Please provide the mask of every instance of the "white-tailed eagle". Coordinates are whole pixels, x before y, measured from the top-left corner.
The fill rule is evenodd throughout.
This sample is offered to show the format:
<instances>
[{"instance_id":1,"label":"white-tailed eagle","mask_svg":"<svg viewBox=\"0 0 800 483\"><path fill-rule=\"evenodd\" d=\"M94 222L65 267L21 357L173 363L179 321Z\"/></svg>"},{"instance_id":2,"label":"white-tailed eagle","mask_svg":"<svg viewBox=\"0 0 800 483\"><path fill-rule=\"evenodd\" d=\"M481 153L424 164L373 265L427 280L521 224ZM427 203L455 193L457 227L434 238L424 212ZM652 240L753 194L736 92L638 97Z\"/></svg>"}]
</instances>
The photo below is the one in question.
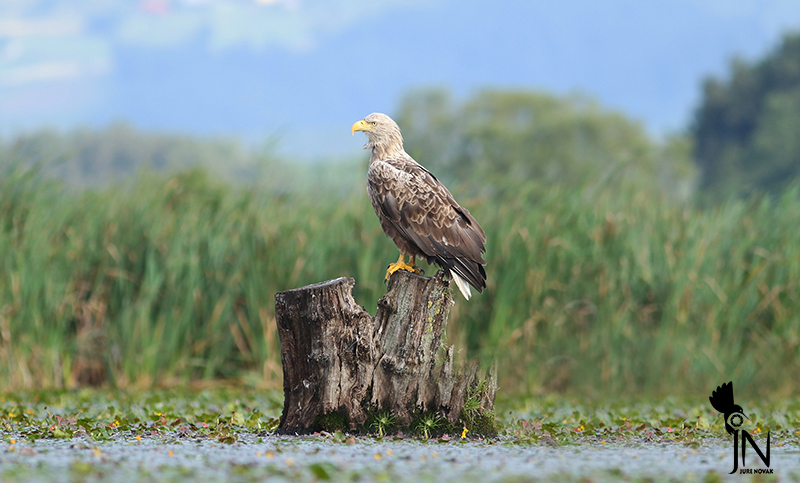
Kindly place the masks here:
<instances>
[{"instance_id":1,"label":"white-tailed eagle","mask_svg":"<svg viewBox=\"0 0 800 483\"><path fill-rule=\"evenodd\" d=\"M392 239L400 251L398 262L390 264L386 274L387 281L392 273L400 269L420 273L414 262L417 257L425 258L428 262L437 264L453 279L461 292L468 301L471 295L469 284L481 292L486 286L486 275L482 255L485 251L486 238L485 233L467 209L460 206L445 186L432 174L404 151L401 132L397 124L385 114L373 113L353 125L351 132L363 131L369 139L364 149L372 149L372 154L368 170L368 194L374 209L387 236ZM410 255L410 264L405 263L405 255Z\"/></svg>"}]
</instances>

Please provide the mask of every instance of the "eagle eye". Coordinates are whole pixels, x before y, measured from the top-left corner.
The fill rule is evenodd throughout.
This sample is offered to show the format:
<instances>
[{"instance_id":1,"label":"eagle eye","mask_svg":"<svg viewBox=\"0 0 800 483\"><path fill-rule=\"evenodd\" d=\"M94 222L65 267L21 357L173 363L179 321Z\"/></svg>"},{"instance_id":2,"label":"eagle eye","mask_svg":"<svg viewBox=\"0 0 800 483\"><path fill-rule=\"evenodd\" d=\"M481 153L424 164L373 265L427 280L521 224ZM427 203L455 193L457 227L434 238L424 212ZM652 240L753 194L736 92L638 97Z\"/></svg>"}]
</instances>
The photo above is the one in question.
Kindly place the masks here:
<instances>
[{"instance_id":1,"label":"eagle eye","mask_svg":"<svg viewBox=\"0 0 800 483\"><path fill-rule=\"evenodd\" d=\"M378 125L377 124L377 122L373 121L372 124L374 126Z\"/></svg>"}]
</instances>

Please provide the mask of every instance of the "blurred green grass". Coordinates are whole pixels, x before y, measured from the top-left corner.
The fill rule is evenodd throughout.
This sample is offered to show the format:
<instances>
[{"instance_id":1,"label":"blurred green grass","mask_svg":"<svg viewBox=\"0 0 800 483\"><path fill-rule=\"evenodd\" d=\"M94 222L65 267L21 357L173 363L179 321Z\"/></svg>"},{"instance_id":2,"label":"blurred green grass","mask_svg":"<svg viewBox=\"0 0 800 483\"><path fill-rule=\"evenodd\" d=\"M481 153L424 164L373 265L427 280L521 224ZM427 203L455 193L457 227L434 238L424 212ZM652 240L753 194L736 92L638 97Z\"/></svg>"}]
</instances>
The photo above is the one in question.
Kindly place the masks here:
<instances>
[{"instance_id":1,"label":"blurred green grass","mask_svg":"<svg viewBox=\"0 0 800 483\"><path fill-rule=\"evenodd\" d=\"M353 187L279 192L221 181L198 168L171 175L142 173L132 187L73 192L33 170L6 165L0 181L0 376L7 388L66 388L101 381L123 388L181 384L220 378L246 379L268 388L280 386L280 357L274 317L274 293L341 276L356 278L355 299L372 313L383 292L384 267L396 257L396 248L383 234L360 183ZM472 196L467 186L456 187L456 198L474 214L487 232L487 291L467 302L457 296L447 336L466 356L498 361L501 391L509 395L555 392L592 395L708 393L721 382L735 380L737 390L782 395L797 394L800 387L800 233L797 229L798 190L780 196L733 200L704 211L684 202L663 199L649 188L553 185L526 190L518 184L511 195L501 199ZM353 169L353 179L363 180L363 171Z\"/></svg>"}]
</instances>

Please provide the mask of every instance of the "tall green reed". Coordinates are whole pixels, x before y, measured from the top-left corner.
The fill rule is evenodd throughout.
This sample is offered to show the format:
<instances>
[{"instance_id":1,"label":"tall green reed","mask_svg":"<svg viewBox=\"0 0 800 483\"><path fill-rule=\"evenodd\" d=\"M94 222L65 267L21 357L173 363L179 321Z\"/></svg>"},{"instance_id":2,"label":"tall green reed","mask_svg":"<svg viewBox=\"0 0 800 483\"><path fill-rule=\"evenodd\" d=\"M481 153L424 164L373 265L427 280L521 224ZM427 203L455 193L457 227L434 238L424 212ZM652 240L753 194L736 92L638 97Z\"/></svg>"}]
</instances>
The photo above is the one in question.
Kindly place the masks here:
<instances>
[{"instance_id":1,"label":"tall green reed","mask_svg":"<svg viewBox=\"0 0 800 483\"><path fill-rule=\"evenodd\" d=\"M7 169L0 180L0 379L12 387L71 387L81 383L81 360L101 363L108 382L120 386L185 383L200 379L253 377L267 385L280 383L280 363L273 304L275 292L340 276L356 278L355 299L372 312L382 292L384 268L395 256L394 244L384 236L361 187L344 192L308 191L278 193L217 182L199 169L170 176L143 174L132 187L101 191L71 192L29 170ZM487 234L487 291L467 302L457 296L448 336L470 355L499 361L501 389L509 394L560 391L586 394L703 392L724 379L775 393L797 392L800 372L800 234L796 231L797 195L730 202L708 210L661 200L645 190L571 189L556 186L500 201L472 197L466 188L456 195L481 222Z\"/></svg>"}]
</instances>

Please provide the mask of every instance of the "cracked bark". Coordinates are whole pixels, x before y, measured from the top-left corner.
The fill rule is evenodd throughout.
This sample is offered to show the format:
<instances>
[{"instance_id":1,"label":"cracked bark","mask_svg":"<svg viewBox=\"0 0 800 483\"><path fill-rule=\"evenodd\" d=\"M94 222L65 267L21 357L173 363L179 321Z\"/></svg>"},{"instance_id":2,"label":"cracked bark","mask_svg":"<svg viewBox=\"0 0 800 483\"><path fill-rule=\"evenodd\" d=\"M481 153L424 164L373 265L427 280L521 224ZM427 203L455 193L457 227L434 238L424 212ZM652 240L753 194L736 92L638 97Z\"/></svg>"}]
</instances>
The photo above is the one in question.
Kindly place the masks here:
<instances>
[{"instance_id":1,"label":"cracked bark","mask_svg":"<svg viewBox=\"0 0 800 483\"><path fill-rule=\"evenodd\" d=\"M453 370L453 347L442 347L442 338L453 299L440 271L433 278L400 271L392 276L387 293L379 301L375 318L355 302L351 294L355 281L351 278L340 278L276 294L276 318L280 340L284 380L284 406L278 432L286 433L314 431L318 416L336 413L343 417L351 430L363 429L370 410L390 410L399 426L408 426L416 411L433 412L454 424L459 420L469 390L478 382L479 367L473 363L463 371ZM493 409L496 384L495 374L489 374L487 388L481 395L481 408L489 412Z\"/></svg>"}]
</instances>

